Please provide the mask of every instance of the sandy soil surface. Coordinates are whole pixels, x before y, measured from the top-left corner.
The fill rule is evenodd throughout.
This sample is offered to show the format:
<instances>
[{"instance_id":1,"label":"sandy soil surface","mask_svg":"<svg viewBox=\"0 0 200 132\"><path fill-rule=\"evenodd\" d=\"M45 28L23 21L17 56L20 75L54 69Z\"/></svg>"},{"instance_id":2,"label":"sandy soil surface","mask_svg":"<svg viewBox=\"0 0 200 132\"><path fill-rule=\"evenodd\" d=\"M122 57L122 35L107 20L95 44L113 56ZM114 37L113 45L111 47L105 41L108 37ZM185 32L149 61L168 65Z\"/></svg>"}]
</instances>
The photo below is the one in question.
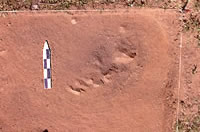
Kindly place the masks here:
<instances>
[{"instance_id":1,"label":"sandy soil surface","mask_svg":"<svg viewBox=\"0 0 200 132\"><path fill-rule=\"evenodd\" d=\"M172 131L173 127L174 114L176 105L176 96L178 64L178 14L174 11L154 10L146 9L141 11L136 9L122 12L106 12L101 13L97 12L79 13L25 13L1 14L0 21L0 118L0 131L5 132L25 132L29 131L36 132L42 132L45 128L51 132L106 132L110 131L117 132L167 132ZM43 85L42 54L43 42L48 39L52 52L52 66L53 88L50 90L44 90Z\"/></svg>"}]
</instances>

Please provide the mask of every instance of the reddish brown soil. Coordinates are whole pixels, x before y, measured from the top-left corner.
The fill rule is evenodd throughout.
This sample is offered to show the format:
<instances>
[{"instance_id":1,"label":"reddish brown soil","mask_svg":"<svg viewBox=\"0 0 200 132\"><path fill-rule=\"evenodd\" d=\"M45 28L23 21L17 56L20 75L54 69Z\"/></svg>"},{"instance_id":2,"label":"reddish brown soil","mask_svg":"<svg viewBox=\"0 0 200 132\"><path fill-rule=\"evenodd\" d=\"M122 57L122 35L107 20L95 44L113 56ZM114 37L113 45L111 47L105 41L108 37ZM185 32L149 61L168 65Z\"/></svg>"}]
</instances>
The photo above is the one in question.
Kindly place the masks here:
<instances>
[{"instance_id":1,"label":"reddish brown soil","mask_svg":"<svg viewBox=\"0 0 200 132\"><path fill-rule=\"evenodd\" d=\"M1 14L0 21L0 118L0 131L5 132L25 132L29 131L36 132L40 132L47 128L51 132L120 132L167 132L172 131L174 117L175 97L174 92L177 86L177 54L178 41L177 43L178 16L175 11L153 10L145 9L147 10L134 10L126 12L82 13L35 13ZM52 52L52 66L53 88L50 90L44 90L43 85L42 54L43 44L45 40L49 41Z\"/></svg>"}]
</instances>

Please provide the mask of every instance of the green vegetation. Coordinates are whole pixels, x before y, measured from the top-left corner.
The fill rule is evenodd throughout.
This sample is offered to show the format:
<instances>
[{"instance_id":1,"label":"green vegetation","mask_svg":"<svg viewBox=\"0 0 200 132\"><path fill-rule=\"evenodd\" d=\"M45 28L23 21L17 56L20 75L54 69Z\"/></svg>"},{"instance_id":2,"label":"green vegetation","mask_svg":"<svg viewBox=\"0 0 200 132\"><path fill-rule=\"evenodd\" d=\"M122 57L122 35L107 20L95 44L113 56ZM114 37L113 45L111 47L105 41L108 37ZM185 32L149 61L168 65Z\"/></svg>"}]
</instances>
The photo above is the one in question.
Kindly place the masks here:
<instances>
[{"instance_id":1,"label":"green vegetation","mask_svg":"<svg viewBox=\"0 0 200 132\"><path fill-rule=\"evenodd\" d=\"M39 4L40 6L41 11L42 9L53 10L62 10L70 8L72 6L77 6L75 7L79 8L83 6L85 5L83 4L87 4L87 0L73 0L75 1L69 0L41 0Z\"/></svg>"},{"instance_id":2,"label":"green vegetation","mask_svg":"<svg viewBox=\"0 0 200 132\"><path fill-rule=\"evenodd\" d=\"M194 8L198 11L200 11L200 0L195 0L194 3Z\"/></svg>"},{"instance_id":3,"label":"green vegetation","mask_svg":"<svg viewBox=\"0 0 200 132\"><path fill-rule=\"evenodd\" d=\"M119 5L121 7L144 7L142 6L149 7L153 7L169 9L180 8L176 5L178 4L176 1L172 0L157 0L153 1L145 0L40 0L39 3L37 3L40 10L61 10L73 8L74 9L81 9L85 7L93 8L95 9L100 8L105 9L107 5L109 9L114 8ZM0 0L0 11L17 10L30 10L32 5L33 4L37 4L33 2L36 0Z\"/></svg>"},{"instance_id":4,"label":"green vegetation","mask_svg":"<svg viewBox=\"0 0 200 132\"><path fill-rule=\"evenodd\" d=\"M176 128L178 127L179 132L200 132L200 115L199 113L197 114L190 118L191 119L179 120L178 122L175 126Z\"/></svg>"},{"instance_id":5,"label":"green vegetation","mask_svg":"<svg viewBox=\"0 0 200 132\"><path fill-rule=\"evenodd\" d=\"M22 2L23 1L13 0L0 0L0 11L3 10L21 10L30 9L32 1L33 0L25 0Z\"/></svg>"},{"instance_id":6,"label":"green vegetation","mask_svg":"<svg viewBox=\"0 0 200 132\"><path fill-rule=\"evenodd\" d=\"M174 130L175 130L175 132L176 132L177 128L178 128L179 132L182 132L184 128L184 123L183 125L182 121L178 120L178 122L176 122Z\"/></svg>"},{"instance_id":7,"label":"green vegetation","mask_svg":"<svg viewBox=\"0 0 200 132\"><path fill-rule=\"evenodd\" d=\"M198 35L194 36L197 40L198 46L200 46L200 17L197 12L196 14L191 13L188 18L183 20L183 24L184 22L183 27L183 31L185 32L189 32L187 31L193 32L197 34Z\"/></svg>"},{"instance_id":8,"label":"green vegetation","mask_svg":"<svg viewBox=\"0 0 200 132\"><path fill-rule=\"evenodd\" d=\"M145 6L146 4L145 0L127 0L126 5L130 7L136 6L139 7Z\"/></svg>"},{"instance_id":9,"label":"green vegetation","mask_svg":"<svg viewBox=\"0 0 200 132\"><path fill-rule=\"evenodd\" d=\"M195 31L193 30L198 31L200 30L200 19L199 19L197 14L193 14L191 13L188 19L184 19L183 21L184 23L184 28L183 26L184 31Z\"/></svg>"},{"instance_id":10,"label":"green vegetation","mask_svg":"<svg viewBox=\"0 0 200 132\"><path fill-rule=\"evenodd\" d=\"M57 0L42 0L39 2L44 3L55 4L62 1Z\"/></svg>"}]
</instances>

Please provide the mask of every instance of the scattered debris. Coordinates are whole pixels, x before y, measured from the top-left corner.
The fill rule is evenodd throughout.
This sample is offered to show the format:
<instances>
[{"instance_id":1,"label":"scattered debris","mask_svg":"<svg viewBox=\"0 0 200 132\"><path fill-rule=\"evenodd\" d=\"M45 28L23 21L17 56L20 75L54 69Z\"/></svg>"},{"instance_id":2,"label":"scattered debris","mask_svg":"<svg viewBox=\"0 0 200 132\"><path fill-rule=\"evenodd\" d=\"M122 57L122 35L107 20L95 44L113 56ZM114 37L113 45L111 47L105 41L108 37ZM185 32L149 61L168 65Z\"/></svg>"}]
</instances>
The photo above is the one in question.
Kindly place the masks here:
<instances>
[{"instance_id":1,"label":"scattered debris","mask_svg":"<svg viewBox=\"0 0 200 132\"><path fill-rule=\"evenodd\" d=\"M34 5L31 6L31 10L39 10L39 5L34 4Z\"/></svg>"}]
</instances>

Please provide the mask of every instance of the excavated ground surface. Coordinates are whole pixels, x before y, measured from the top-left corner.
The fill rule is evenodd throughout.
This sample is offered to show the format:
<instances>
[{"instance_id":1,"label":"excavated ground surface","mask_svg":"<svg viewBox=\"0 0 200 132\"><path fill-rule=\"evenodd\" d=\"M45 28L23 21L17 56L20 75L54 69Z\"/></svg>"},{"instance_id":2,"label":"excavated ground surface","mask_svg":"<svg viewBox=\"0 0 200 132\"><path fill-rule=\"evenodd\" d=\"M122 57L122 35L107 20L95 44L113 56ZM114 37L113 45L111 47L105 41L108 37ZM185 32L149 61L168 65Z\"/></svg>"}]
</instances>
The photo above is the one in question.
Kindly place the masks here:
<instances>
[{"instance_id":1,"label":"excavated ground surface","mask_svg":"<svg viewBox=\"0 0 200 132\"><path fill-rule=\"evenodd\" d=\"M92 131L99 132L167 132L172 131L175 116L176 102L176 98L178 67L178 31L179 27L178 16L175 11L166 11L158 9L136 9L133 10L117 12L57 13L23 13L1 14L0 21L0 118L0 131L5 132L28 132L26 131L40 132L47 129L51 132L88 132ZM45 90L43 85L42 54L43 42L48 39L52 53L52 68L53 88L50 90Z\"/></svg>"}]
</instances>

